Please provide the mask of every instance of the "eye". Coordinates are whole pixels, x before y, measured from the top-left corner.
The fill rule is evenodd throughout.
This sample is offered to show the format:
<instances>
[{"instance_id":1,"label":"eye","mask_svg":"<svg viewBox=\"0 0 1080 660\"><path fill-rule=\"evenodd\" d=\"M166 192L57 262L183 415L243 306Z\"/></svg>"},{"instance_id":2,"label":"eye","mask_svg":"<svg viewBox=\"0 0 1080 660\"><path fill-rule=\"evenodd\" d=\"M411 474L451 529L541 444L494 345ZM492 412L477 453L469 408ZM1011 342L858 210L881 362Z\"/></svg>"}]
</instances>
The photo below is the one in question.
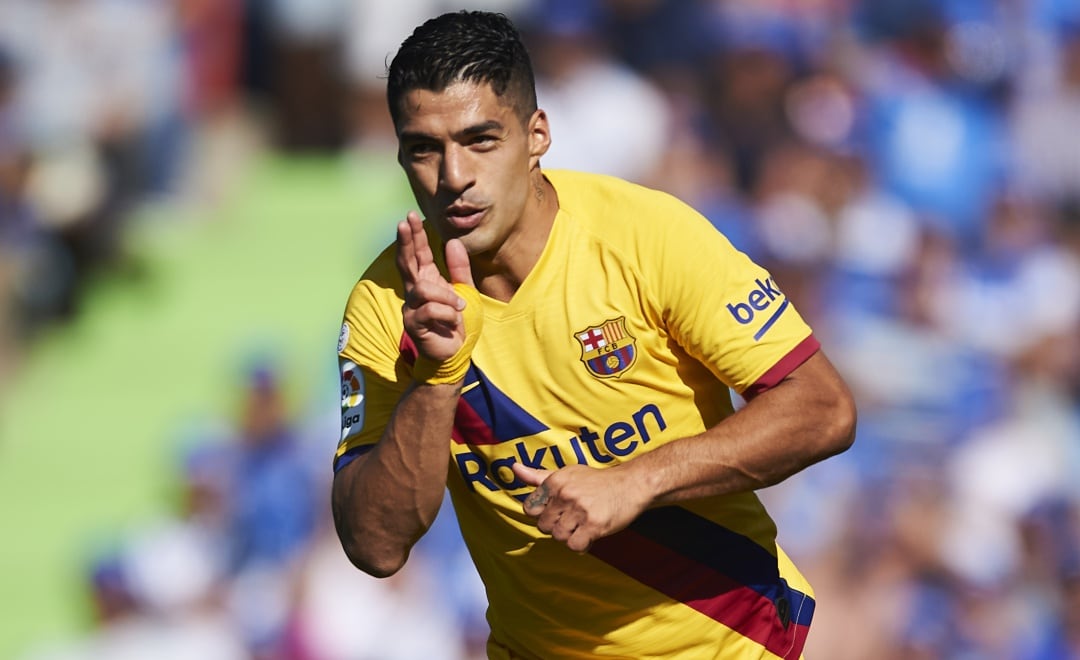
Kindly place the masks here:
<instances>
[{"instance_id":1,"label":"eye","mask_svg":"<svg viewBox=\"0 0 1080 660\"><path fill-rule=\"evenodd\" d=\"M430 154L434 152L436 148L434 144L426 142L418 142L407 145L406 152L411 158L419 158Z\"/></svg>"},{"instance_id":2,"label":"eye","mask_svg":"<svg viewBox=\"0 0 1080 660\"><path fill-rule=\"evenodd\" d=\"M490 134L481 134L473 137L470 141L470 145L480 147L480 148L493 147L497 142L497 137Z\"/></svg>"}]
</instances>

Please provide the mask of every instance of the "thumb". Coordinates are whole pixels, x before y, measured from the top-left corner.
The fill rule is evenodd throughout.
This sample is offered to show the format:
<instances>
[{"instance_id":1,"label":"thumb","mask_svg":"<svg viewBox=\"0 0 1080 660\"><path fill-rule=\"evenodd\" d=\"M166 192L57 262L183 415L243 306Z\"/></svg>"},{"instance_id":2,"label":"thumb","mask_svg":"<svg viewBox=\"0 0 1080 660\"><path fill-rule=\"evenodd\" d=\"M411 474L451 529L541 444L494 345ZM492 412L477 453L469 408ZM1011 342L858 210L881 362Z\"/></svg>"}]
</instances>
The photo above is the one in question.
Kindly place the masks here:
<instances>
[{"instance_id":1,"label":"thumb","mask_svg":"<svg viewBox=\"0 0 1080 660\"><path fill-rule=\"evenodd\" d=\"M451 283L460 283L465 284L471 287L475 287L471 271L469 257L466 249L463 243L458 239L451 239L445 245L445 257L447 268Z\"/></svg>"},{"instance_id":2,"label":"thumb","mask_svg":"<svg viewBox=\"0 0 1080 660\"><path fill-rule=\"evenodd\" d=\"M538 486L544 482L549 475L549 470L533 468L525 465L520 462L515 462L510 466L516 477L530 486Z\"/></svg>"}]
</instances>

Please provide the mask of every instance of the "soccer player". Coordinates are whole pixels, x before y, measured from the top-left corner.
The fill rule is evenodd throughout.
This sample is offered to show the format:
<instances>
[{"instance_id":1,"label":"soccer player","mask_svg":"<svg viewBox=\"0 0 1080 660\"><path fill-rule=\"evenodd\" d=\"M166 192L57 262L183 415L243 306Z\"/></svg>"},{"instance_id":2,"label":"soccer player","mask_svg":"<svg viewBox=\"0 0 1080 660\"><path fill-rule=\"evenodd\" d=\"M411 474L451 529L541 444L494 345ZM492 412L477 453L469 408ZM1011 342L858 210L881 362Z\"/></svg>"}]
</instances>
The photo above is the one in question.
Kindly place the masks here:
<instances>
[{"instance_id":1,"label":"soccer player","mask_svg":"<svg viewBox=\"0 0 1080 660\"><path fill-rule=\"evenodd\" d=\"M739 252L698 213L671 196L606 176L540 168L551 138L547 115L537 107L530 61L513 25L498 13L458 12L430 19L405 40L389 67L388 101L399 144L399 158L419 207L397 226L397 239L368 268L349 296L338 346L342 381L342 435L335 459L332 509L343 546L354 565L375 576L390 576L405 564L411 548L432 523L448 486L462 533L487 589L490 658L799 658L814 608L813 591L775 541L776 528L754 493L850 446L856 414L849 393L799 314L769 273ZM748 401L735 412L731 388Z\"/></svg>"}]
</instances>

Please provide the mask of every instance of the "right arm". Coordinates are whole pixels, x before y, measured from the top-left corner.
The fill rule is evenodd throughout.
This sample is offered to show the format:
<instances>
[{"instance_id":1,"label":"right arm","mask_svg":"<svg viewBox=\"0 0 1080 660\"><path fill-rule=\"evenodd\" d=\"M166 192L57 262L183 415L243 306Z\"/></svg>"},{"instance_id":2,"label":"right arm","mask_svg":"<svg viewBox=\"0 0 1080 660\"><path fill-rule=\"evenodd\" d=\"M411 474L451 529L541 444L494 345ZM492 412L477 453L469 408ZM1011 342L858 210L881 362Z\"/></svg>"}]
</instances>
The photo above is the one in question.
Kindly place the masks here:
<instances>
[{"instance_id":1,"label":"right arm","mask_svg":"<svg viewBox=\"0 0 1080 660\"><path fill-rule=\"evenodd\" d=\"M380 440L371 451L359 457L335 473L332 490L332 506L336 529L347 556L358 568L376 577L390 576L403 566L413 545L432 524L442 502L449 460L451 428L460 390L459 384L413 385L404 394Z\"/></svg>"},{"instance_id":2,"label":"right arm","mask_svg":"<svg viewBox=\"0 0 1080 660\"><path fill-rule=\"evenodd\" d=\"M397 267L402 277L405 302L402 308L403 327L418 351L413 382L401 396L377 444L334 473L331 501L335 526L346 554L358 568L378 578L392 575L403 566L412 547L432 524L443 499L450 456L450 441L454 418L468 356L479 335L483 316L478 295L470 303L468 341L464 311L466 303L437 269L420 217L412 212L398 227ZM446 259L451 281L472 285L467 253L459 241L451 241L446 244ZM456 365L448 377L443 365Z\"/></svg>"}]
</instances>

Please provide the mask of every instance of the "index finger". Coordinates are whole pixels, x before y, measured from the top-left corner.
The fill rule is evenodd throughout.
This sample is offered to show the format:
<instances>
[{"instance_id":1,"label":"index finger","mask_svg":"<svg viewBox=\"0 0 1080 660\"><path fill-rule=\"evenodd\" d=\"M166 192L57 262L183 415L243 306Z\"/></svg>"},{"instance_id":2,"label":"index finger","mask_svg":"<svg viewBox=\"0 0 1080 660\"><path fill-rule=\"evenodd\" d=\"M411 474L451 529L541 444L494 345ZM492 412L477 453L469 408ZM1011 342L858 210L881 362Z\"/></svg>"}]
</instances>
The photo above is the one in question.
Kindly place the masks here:
<instances>
[{"instance_id":1,"label":"index finger","mask_svg":"<svg viewBox=\"0 0 1080 660\"><path fill-rule=\"evenodd\" d=\"M398 223L397 230L397 265L404 281L408 284L417 280L422 267L427 263L433 262L433 258L421 220L416 212L410 211L405 219Z\"/></svg>"}]
</instances>

